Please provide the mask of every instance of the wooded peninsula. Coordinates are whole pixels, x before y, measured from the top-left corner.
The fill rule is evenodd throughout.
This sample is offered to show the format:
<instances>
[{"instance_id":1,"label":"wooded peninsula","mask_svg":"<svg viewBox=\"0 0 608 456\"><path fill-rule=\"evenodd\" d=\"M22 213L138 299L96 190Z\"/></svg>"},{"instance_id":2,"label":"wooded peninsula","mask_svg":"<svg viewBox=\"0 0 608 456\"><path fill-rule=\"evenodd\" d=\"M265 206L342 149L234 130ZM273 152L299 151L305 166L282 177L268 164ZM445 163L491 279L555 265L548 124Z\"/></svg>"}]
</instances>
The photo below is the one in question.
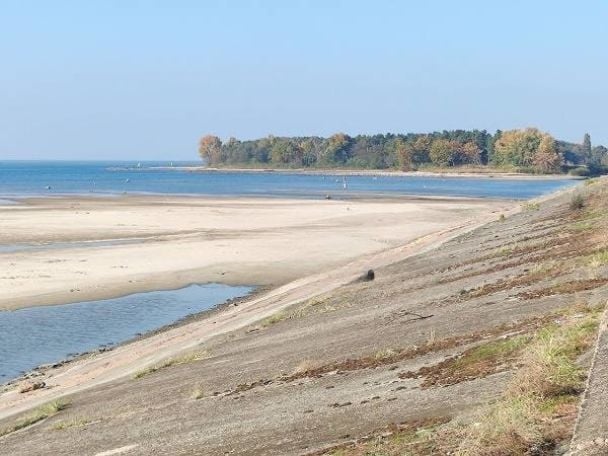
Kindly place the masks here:
<instances>
[{"instance_id":1,"label":"wooded peninsula","mask_svg":"<svg viewBox=\"0 0 608 456\"><path fill-rule=\"evenodd\" d=\"M204 135L199 142L199 155L209 167L235 167L316 168L391 169L406 171L425 169L443 169L461 167L485 167L502 171L546 174L553 173L567 173L584 176L602 174L608 170L608 149L602 145L592 146L590 135L585 133L581 144L558 140L549 134L536 128L528 128L505 131L498 130L493 134L483 130L456 130L426 133L359 135L352 137L343 133L337 133L327 138L315 136L295 137L276 137L271 135L255 140L241 140L230 138L224 142L215 135Z\"/></svg>"}]
</instances>

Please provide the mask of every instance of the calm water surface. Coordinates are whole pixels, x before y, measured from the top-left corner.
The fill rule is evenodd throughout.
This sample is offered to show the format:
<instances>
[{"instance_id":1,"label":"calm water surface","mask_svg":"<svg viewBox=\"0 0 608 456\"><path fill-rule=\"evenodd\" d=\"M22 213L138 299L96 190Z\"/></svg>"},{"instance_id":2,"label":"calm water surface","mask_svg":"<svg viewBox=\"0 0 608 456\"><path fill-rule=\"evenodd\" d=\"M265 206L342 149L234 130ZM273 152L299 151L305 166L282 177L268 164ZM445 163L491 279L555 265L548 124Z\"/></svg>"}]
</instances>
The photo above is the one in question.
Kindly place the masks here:
<instances>
[{"instance_id":1,"label":"calm water surface","mask_svg":"<svg viewBox=\"0 0 608 456\"><path fill-rule=\"evenodd\" d=\"M576 181L560 179L544 179L540 180L520 179L405 176L346 176L346 191L342 176L263 172L255 173L233 173L224 172L200 173L156 168L160 166L168 166L167 162L62 162L0 161L0 198L37 195L142 193L229 196L258 196L321 197L329 194L335 197L419 195L527 199L552 192L560 188L576 184ZM188 164L175 162L175 167Z\"/></svg>"},{"instance_id":2,"label":"calm water surface","mask_svg":"<svg viewBox=\"0 0 608 456\"><path fill-rule=\"evenodd\" d=\"M93 350L102 346L116 344L132 338L137 335L172 323L189 315L209 309L229 299L246 295L252 291L252 287L237 287L215 284L193 285L177 290L140 293L119 298L54 306L43 306L0 312L0 383L11 379L41 364L56 362L74 354Z\"/></svg>"}]
</instances>

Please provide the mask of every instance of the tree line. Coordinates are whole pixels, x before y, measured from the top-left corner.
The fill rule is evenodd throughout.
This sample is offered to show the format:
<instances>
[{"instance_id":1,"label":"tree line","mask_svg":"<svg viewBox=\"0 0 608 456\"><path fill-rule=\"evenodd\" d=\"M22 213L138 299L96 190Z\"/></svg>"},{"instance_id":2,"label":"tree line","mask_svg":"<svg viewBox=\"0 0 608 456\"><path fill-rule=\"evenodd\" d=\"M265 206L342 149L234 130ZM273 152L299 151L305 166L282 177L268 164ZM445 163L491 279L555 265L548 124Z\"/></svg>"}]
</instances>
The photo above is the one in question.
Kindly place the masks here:
<instances>
[{"instance_id":1,"label":"tree line","mask_svg":"<svg viewBox=\"0 0 608 456\"><path fill-rule=\"evenodd\" d=\"M608 165L608 150L602 146L592 147L590 136L586 133L580 145L557 140L547 133L534 128L505 131L498 130L492 135L485 130L457 130L427 133L360 135L352 137L343 133L337 133L327 138L314 136L300 137L276 137L271 135L261 139L241 141L233 137L224 142L214 135L203 136L199 142L199 154L206 164L211 167L234 166L250 167L259 166L270 166L280 168L338 168L415 170L426 167L490 166L524 172L553 173L575 168L593 173Z\"/></svg>"}]
</instances>

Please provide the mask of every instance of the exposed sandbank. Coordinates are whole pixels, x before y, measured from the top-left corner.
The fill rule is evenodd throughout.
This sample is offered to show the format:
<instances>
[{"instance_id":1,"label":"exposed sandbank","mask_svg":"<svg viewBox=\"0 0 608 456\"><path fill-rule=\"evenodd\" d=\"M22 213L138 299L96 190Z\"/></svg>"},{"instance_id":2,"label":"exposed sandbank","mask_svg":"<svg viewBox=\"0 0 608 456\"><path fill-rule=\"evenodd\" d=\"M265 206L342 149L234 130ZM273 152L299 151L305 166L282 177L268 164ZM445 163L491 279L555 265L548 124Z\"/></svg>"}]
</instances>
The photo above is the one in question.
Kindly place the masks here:
<instances>
[{"instance_id":1,"label":"exposed sandbank","mask_svg":"<svg viewBox=\"0 0 608 456\"><path fill-rule=\"evenodd\" d=\"M105 198L45 198L27 201L23 204L0 207L0 244L35 243L69 243L61 248L0 253L0 286L3 292L0 298L0 310L109 298L134 292L176 288L195 282L219 282L228 284L277 285L342 264L357 257L400 245L422 236L454 226L466 224L493 213L493 218L515 206L511 201L422 199L342 201L138 196ZM97 241L101 240L122 240L115 245L68 246L70 242Z\"/></svg>"}]
</instances>

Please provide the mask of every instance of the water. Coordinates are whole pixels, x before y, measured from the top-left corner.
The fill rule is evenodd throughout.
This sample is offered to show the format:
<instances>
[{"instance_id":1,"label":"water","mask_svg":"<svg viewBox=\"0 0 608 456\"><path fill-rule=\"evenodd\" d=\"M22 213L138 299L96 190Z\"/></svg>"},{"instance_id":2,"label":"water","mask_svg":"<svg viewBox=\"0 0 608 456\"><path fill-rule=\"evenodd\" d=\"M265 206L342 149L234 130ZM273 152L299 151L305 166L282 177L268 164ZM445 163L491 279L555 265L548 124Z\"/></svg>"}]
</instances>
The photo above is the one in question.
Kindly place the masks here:
<instances>
[{"instance_id":1,"label":"water","mask_svg":"<svg viewBox=\"0 0 608 456\"><path fill-rule=\"evenodd\" d=\"M140 243L143 240L135 238L135 239L94 240L88 241L73 241L44 243L30 243L0 244L0 254L5 253L13 253L27 251L34 251L55 250L75 248L98 247L111 247L119 245L127 245Z\"/></svg>"},{"instance_id":2,"label":"water","mask_svg":"<svg viewBox=\"0 0 608 456\"><path fill-rule=\"evenodd\" d=\"M160 166L169 166L166 162L142 162L138 169L136 162L54 162L0 161L0 199L25 196L73 194L106 194L137 193L230 196L276 196L321 198L328 194L337 198L364 196L397 196L401 195L446 196L527 199L552 192L563 187L574 185L576 181L560 179L518 179L405 176L348 176L346 180L348 189L344 190L343 176L307 175L303 174L267 172L253 173L233 173L224 172L200 173L167 169L155 169ZM183 166L189 163L176 162L174 166Z\"/></svg>"},{"instance_id":3,"label":"water","mask_svg":"<svg viewBox=\"0 0 608 456\"><path fill-rule=\"evenodd\" d=\"M229 299L246 295L252 291L251 287L209 284L205 285L193 285L177 290L140 293L114 299L53 306L32 307L9 312L0 312L0 382L7 381L42 364L55 362L74 354L93 350L101 346L116 344L132 338L137 335L172 323L189 315L209 309Z\"/></svg>"}]
</instances>

